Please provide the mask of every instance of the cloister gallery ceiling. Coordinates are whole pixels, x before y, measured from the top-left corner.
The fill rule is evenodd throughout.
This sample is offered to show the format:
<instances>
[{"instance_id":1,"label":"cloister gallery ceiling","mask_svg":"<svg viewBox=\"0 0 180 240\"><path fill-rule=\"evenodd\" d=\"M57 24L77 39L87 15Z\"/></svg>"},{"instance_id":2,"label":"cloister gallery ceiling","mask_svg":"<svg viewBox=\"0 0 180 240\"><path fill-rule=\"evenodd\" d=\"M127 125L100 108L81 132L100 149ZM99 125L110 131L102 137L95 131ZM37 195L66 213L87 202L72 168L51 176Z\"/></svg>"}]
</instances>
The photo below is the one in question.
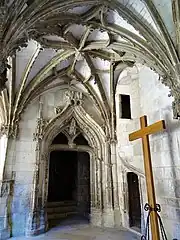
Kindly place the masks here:
<instances>
[{"instance_id":1,"label":"cloister gallery ceiling","mask_svg":"<svg viewBox=\"0 0 180 240\"><path fill-rule=\"evenodd\" d=\"M104 0L50 0L0 0L0 85L1 93L0 100L1 122L13 132L15 123L19 121L20 115L29 102L43 92L53 87L63 85L76 86L90 96L96 104L101 113L104 120L109 119L115 108L114 99L116 86L120 73L127 67L131 67L136 63L146 64L158 73L161 81L169 87L174 98L173 107L175 119L180 116L180 48L179 14L180 6L178 0ZM18 65L18 59L23 58L24 65Z\"/></svg>"}]
</instances>

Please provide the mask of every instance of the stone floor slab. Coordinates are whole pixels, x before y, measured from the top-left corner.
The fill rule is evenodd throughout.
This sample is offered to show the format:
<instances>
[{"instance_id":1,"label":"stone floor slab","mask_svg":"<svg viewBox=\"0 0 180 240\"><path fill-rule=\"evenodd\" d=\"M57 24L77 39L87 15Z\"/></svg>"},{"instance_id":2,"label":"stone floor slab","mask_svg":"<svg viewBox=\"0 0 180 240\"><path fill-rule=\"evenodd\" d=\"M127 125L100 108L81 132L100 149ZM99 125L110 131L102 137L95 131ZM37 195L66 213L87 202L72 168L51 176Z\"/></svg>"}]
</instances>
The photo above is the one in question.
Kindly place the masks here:
<instances>
[{"instance_id":1,"label":"stone floor slab","mask_svg":"<svg viewBox=\"0 0 180 240\"><path fill-rule=\"evenodd\" d=\"M80 220L76 218L74 219L66 220L63 222L58 226L51 229L49 231L44 234L34 237L15 237L9 239L11 240L63 240L140 240L140 236L137 235L123 228L120 230L95 227L92 226L85 221L80 219Z\"/></svg>"},{"instance_id":2,"label":"stone floor slab","mask_svg":"<svg viewBox=\"0 0 180 240\"><path fill-rule=\"evenodd\" d=\"M116 230L112 229L94 228L88 225L86 226L82 226L67 228L63 229L60 225L60 227L56 227L52 229L46 233L36 237L26 237L28 238L22 237L16 237L10 239L12 240L40 240L58 240L56 239L63 240L137 240L141 238L132 233L125 230Z\"/></svg>"}]
</instances>

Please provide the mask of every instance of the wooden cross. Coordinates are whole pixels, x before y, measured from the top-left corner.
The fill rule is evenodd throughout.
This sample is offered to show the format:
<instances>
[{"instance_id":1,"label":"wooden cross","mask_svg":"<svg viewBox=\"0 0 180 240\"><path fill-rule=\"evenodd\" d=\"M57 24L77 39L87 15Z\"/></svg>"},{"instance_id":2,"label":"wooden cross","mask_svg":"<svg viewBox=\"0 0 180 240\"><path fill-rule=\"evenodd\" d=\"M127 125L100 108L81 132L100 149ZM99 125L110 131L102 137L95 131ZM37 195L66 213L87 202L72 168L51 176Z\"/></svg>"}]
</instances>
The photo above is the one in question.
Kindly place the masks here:
<instances>
[{"instance_id":1,"label":"wooden cross","mask_svg":"<svg viewBox=\"0 0 180 240\"><path fill-rule=\"evenodd\" d=\"M144 160L144 164L146 179L148 201L151 208L154 209L156 208L156 200L154 184L153 177L152 167L150 149L149 141L149 137L148 135L162 131L166 129L164 120L162 120L153 124L149 126L147 124L147 116L141 116L140 121L141 129L137 131L130 134L129 136L129 140L132 141L137 139L142 138L143 150ZM160 240L159 228L157 215L155 211L152 211L150 215L151 228L152 236L152 240Z\"/></svg>"}]
</instances>

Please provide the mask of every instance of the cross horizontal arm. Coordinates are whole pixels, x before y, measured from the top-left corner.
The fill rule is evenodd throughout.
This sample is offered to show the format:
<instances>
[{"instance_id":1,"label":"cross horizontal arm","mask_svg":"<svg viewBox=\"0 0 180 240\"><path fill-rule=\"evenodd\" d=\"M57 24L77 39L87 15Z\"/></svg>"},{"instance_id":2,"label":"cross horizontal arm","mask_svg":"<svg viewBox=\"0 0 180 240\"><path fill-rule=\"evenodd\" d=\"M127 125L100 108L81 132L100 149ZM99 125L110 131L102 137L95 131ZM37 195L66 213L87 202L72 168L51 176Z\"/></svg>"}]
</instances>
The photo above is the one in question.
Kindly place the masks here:
<instances>
[{"instance_id":1,"label":"cross horizontal arm","mask_svg":"<svg viewBox=\"0 0 180 240\"><path fill-rule=\"evenodd\" d=\"M162 120L158 122L146 127L139 130L130 134L129 137L129 141L131 141L141 138L146 135L148 135L159 132L166 129L165 125L165 121L163 120Z\"/></svg>"}]
</instances>

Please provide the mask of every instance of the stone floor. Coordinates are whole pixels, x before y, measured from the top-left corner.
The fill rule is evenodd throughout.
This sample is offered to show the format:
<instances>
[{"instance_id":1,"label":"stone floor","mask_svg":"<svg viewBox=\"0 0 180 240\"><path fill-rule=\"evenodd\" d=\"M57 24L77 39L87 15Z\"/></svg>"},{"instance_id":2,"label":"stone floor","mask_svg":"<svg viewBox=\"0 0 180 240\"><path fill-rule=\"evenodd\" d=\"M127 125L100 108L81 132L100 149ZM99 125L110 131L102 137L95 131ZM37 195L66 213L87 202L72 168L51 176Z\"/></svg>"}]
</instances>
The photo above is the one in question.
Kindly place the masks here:
<instances>
[{"instance_id":1,"label":"stone floor","mask_svg":"<svg viewBox=\"0 0 180 240\"><path fill-rule=\"evenodd\" d=\"M84 221L84 222L80 221L78 222L71 219L71 221L67 220L63 222L58 226L53 228L44 234L40 235L36 237L31 237L27 238L23 237L18 237L10 238L10 240L26 240L24 239L31 240L57 240L55 239L64 240L138 240L141 238L140 237L131 232L127 231L126 229L118 230L113 229L109 229L94 227L91 226Z\"/></svg>"}]
</instances>

